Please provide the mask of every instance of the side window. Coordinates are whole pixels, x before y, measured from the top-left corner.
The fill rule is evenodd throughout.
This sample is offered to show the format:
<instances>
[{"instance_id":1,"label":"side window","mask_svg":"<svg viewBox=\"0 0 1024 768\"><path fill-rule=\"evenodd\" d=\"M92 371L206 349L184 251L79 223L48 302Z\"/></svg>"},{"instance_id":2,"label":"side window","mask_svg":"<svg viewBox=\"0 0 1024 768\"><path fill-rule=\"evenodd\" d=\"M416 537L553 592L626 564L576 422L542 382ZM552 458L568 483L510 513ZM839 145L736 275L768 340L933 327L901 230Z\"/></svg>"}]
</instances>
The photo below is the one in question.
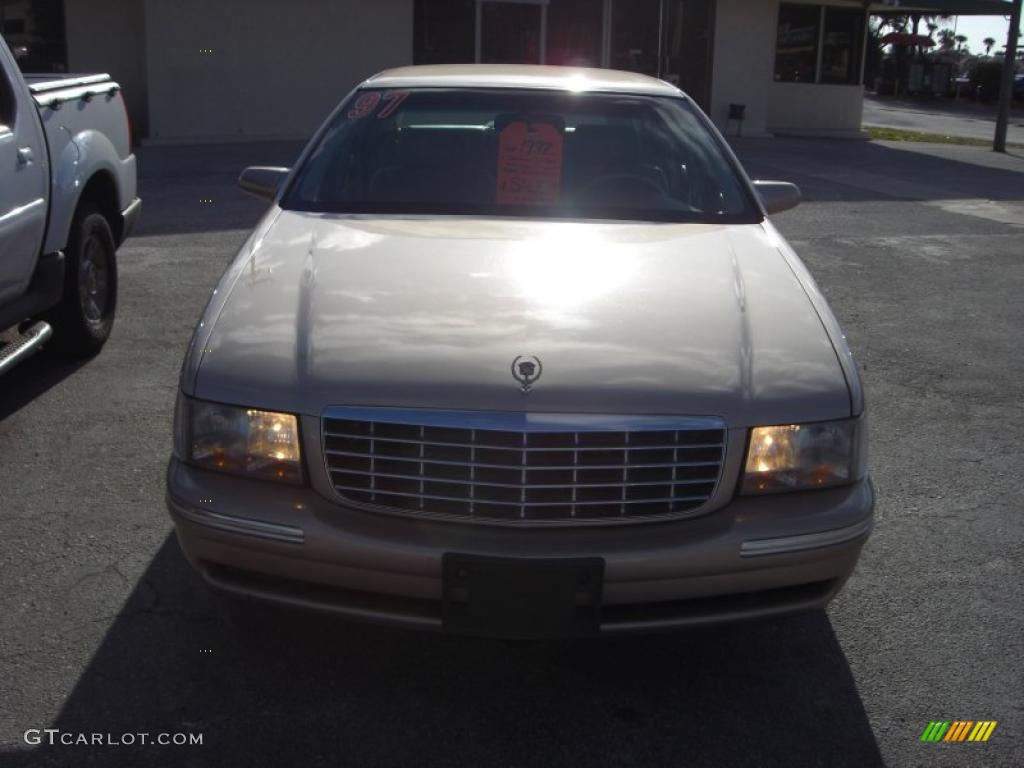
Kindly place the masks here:
<instances>
[{"instance_id":1,"label":"side window","mask_svg":"<svg viewBox=\"0 0 1024 768\"><path fill-rule=\"evenodd\" d=\"M14 129L13 128L15 113L15 107L14 92L6 74L0 69L0 134Z\"/></svg>"}]
</instances>

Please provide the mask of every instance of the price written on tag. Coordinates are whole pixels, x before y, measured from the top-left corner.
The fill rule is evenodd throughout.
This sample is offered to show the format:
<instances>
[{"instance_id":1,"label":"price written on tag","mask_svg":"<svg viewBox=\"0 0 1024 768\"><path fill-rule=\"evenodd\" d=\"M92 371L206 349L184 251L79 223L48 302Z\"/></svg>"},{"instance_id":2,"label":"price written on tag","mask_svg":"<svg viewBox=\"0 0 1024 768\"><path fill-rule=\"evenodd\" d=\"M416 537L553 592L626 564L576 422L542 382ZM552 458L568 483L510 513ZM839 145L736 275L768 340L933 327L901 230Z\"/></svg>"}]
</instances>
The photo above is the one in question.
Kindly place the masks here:
<instances>
[{"instance_id":1,"label":"price written on tag","mask_svg":"<svg viewBox=\"0 0 1024 768\"><path fill-rule=\"evenodd\" d=\"M501 131L499 140L496 203L500 205L555 205L559 199L563 159L563 135L555 125L540 122L530 123L523 120L510 123Z\"/></svg>"}]
</instances>

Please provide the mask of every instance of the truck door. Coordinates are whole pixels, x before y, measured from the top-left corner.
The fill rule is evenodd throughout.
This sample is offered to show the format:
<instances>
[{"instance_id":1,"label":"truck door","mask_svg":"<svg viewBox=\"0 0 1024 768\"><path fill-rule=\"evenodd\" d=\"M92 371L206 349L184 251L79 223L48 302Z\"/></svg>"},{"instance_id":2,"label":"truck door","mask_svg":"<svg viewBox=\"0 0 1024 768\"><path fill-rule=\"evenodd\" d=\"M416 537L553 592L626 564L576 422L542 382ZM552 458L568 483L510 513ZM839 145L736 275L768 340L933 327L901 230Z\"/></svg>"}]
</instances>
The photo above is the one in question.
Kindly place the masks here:
<instances>
[{"instance_id":1,"label":"truck door","mask_svg":"<svg viewBox=\"0 0 1024 768\"><path fill-rule=\"evenodd\" d=\"M46 224L49 175L47 151L35 104L6 45L0 40L0 306L18 297L26 291L42 247Z\"/></svg>"}]
</instances>

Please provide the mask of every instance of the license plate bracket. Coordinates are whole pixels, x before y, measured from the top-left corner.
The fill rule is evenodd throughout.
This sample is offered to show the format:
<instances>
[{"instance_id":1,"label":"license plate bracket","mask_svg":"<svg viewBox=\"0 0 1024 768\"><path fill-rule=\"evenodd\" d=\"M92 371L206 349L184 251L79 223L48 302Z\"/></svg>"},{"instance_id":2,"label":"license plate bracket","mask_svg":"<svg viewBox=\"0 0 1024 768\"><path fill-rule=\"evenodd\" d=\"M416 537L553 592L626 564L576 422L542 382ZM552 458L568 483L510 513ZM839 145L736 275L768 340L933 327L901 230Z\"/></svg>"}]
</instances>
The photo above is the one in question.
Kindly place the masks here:
<instances>
[{"instance_id":1,"label":"license plate bracket","mask_svg":"<svg viewBox=\"0 0 1024 768\"><path fill-rule=\"evenodd\" d=\"M445 631L459 634L524 639L590 636L599 633L604 569L604 560L600 558L505 558L449 553L442 558L443 584L443 626Z\"/></svg>"}]
</instances>

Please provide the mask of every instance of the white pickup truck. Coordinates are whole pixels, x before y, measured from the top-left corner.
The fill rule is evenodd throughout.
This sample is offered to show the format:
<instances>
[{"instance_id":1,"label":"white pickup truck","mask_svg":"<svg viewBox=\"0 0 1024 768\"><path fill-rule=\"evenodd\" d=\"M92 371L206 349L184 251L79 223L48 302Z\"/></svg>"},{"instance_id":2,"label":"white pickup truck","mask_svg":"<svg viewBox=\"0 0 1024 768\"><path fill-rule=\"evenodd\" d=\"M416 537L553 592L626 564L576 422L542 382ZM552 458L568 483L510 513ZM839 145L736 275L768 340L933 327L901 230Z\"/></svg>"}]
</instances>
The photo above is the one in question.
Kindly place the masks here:
<instances>
[{"instance_id":1,"label":"white pickup truck","mask_svg":"<svg viewBox=\"0 0 1024 768\"><path fill-rule=\"evenodd\" d=\"M7 45L0 38L0 375L50 340L72 356L92 356L103 346L112 329L117 295L116 249L125 239L140 213L141 203L137 195L136 162L130 146L130 131L119 85L105 75L46 77L22 76Z\"/></svg>"}]
</instances>

